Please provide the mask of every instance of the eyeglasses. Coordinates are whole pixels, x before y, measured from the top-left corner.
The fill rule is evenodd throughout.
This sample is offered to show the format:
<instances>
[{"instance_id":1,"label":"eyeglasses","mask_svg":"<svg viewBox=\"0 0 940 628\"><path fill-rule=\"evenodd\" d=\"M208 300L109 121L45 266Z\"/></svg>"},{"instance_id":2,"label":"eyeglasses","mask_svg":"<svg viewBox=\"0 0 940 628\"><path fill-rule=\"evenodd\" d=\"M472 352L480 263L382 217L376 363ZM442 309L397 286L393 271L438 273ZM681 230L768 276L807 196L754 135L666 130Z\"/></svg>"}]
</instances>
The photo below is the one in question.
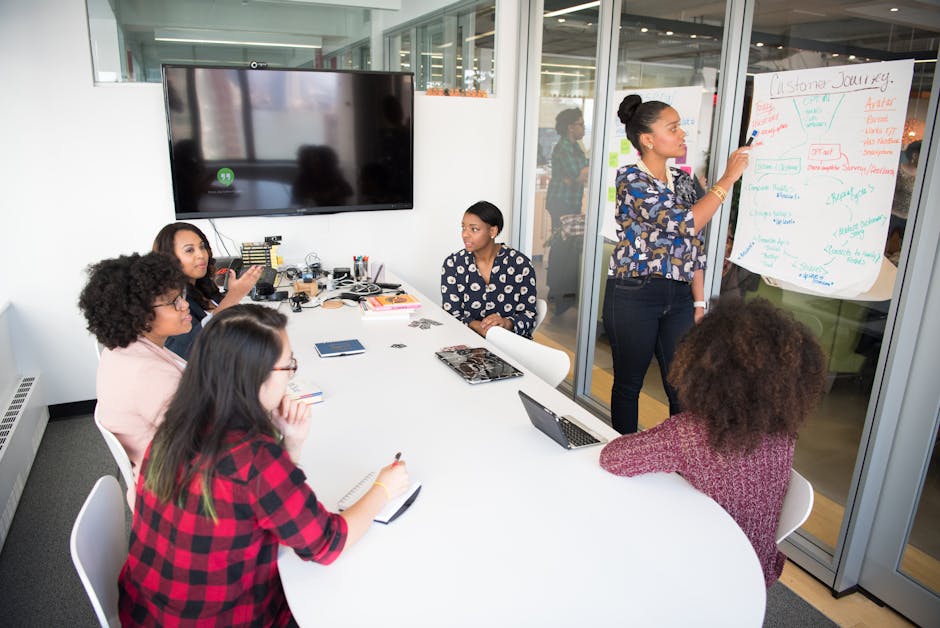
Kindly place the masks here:
<instances>
[{"instance_id":1,"label":"eyeglasses","mask_svg":"<svg viewBox=\"0 0 940 628\"><path fill-rule=\"evenodd\" d=\"M184 288L176 298L171 301L162 303L155 303L153 307L168 306L172 306L178 311L182 311L186 302L187 291Z\"/></svg>"},{"instance_id":2,"label":"eyeglasses","mask_svg":"<svg viewBox=\"0 0 940 628\"><path fill-rule=\"evenodd\" d=\"M288 366L284 366L276 367L272 368L272 371L290 371L290 378L293 378L298 368L298 364L296 359L293 355Z\"/></svg>"}]
</instances>

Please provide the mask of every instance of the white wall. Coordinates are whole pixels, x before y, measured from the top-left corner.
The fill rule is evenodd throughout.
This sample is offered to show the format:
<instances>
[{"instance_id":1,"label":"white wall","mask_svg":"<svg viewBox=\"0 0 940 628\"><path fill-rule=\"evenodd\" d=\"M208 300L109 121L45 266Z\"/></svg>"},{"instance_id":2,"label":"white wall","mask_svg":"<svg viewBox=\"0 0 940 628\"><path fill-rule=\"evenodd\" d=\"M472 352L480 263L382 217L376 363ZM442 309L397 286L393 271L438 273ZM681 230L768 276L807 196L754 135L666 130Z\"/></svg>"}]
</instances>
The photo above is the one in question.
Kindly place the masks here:
<instances>
[{"instance_id":1,"label":"white wall","mask_svg":"<svg viewBox=\"0 0 940 628\"><path fill-rule=\"evenodd\" d=\"M50 405L95 398L93 345L76 304L87 264L123 253L148 250L158 229L173 219L166 127L160 84L93 85L84 1L4 0L0 4L0 139L0 300L13 303L14 346L20 366L41 371ZM471 202L488 198L503 209L510 223L516 78L514 59L518 34L518 9L514 3L500 2L498 48L502 53L497 79L497 98L469 99L417 96L415 107L415 210L305 217L220 219L216 225L237 242L281 234L285 240L280 252L289 261L315 250L327 266L347 264L353 254L366 254L385 263L426 294L437 293L440 262L446 254L460 247L458 228L460 215ZM211 234L209 224L201 221L200 227Z\"/></svg>"}]
</instances>

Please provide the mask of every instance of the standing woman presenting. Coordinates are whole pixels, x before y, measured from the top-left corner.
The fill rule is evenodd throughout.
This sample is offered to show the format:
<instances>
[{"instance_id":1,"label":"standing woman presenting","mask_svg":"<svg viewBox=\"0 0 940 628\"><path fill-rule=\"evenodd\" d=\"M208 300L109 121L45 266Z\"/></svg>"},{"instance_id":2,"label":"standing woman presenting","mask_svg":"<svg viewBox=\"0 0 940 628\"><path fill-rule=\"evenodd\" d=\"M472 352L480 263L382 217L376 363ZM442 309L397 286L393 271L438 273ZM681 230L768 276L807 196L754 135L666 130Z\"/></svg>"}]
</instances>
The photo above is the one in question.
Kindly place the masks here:
<instances>
[{"instance_id":1,"label":"standing woman presenting","mask_svg":"<svg viewBox=\"0 0 940 628\"><path fill-rule=\"evenodd\" d=\"M726 172L699 200L692 178L680 169L666 166L667 159L686 155L685 132L681 129L679 113L661 101L644 101L636 94L624 97L617 114L625 128L627 137L640 154L638 162L619 168L616 179L617 197L616 217L618 242L610 259L603 314L604 328L611 346L614 375L611 397L612 427L624 435L638 430L638 398L649 363L656 356L670 404L670 415L680 411L675 392L665 379L678 341L705 308L703 271L706 257L701 232L726 198L735 182L741 177L748 164L748 147L740 147L730 155Z\"/></svg>"}]
</instances>

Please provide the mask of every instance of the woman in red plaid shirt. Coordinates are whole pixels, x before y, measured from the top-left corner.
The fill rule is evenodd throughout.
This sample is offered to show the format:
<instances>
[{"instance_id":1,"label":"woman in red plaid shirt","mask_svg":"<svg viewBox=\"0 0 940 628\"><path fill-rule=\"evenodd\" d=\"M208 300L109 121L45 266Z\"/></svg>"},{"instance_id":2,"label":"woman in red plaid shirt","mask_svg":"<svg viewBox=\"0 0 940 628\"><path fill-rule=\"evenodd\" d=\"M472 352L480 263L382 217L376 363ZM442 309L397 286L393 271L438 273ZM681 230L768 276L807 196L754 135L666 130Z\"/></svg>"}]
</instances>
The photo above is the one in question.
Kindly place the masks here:
<instances>
[{"instance_id":1,"label":"woman in red plaid shirt","mask_svg":"<svg viewBox=\"0 0 940 628\"><path fill-rule=\"evenodd\" d=\"M143 461L127 561L119 578L121 625L169 625L284 626L294 624L279 578L276 561L279 543L290 546L301 558L327 564L363 535L387 501L403 493L409 484L405 464L398 462L383 469L371 491L341 515L329 512L317 499L296 464L308 430L308 405L285 398L285 387L297 368L285 330L286 316L259 305L236 305L213 317L196 342L179 387Z\"/></svg>"}]
</instances>

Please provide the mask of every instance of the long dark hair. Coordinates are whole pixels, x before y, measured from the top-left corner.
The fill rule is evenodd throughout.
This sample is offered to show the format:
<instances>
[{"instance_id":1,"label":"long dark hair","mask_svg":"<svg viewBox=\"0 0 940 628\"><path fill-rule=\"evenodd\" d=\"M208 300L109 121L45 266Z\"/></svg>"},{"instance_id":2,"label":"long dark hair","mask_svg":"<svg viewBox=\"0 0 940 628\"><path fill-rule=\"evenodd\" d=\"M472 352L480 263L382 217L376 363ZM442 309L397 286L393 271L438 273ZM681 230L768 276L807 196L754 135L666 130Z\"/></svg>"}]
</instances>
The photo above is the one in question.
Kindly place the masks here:
<instances>
[{"instance_id":1,"label":"long dark hair","mask_svg":"<svg viewBox=\"0 0 940 628\"><path fill-rule=\"evenodd\" d=\"M208 260L206 273L204 277L195 280L194 284L195 290L191 291L193 296L203 309L211 309L213 300L217 301L221 298L221 294L213 280L216 272L215 259L209 242L204 233L197 226L184 222L169 223L159 231L153 243L153 251L167 254L176 259L175 246L175 237L178 232L185 231L190 231L196 234L205 246L208 254Z\"/></svg>"},{"instance_id":2,"label":"long dark hair","mask_svg":"<svg viewBox=\"0 0 940 628\"><path fill-rule=\"evenodd\" d=\"M246 440L261 434L276 436L276 431L259 398L259 392L283 350L279 332L286 327L287 319L283 314L259 305L247 304L233 306L214 316L198 336L178 388L153 439L145 474L145 487L164 502L181 501L187 487L199 473L202 478L202 507L204 514L216 519L210 488L214 464L229 446L228 440L232 432L243 432Z\"/></svg>"},{"instance_id":3,"label":"long dark hair","mask_svg":"<svg viewBox=\"0 0 940 628\"><path fill-rule=\"evenodd\" d=\"M812 332L789 313L760 298L744 301L734 297L722 297L702 320L687 332L679 344L669 371L668 381L676 389L681 405L707 422L712 446L721 451L747 451L756 446L764 434L784 434L795 436L822 396L826 380L826 356Z\"/></svg>"},{"instance_id":4,"label":"long dark hair","mask_svg":"<svg viewBox=\"0 0 940 628\"><path fill-rule=\"evenodd\" d=\"M636 94L630 94L623 99L618 109L618 118L624 125L626 135L631 144L643 155L644 148L639 141L639 135L645 133L652 133L652 124L656 122L663 110L671 106L666 103L659 101L651 101L643 102L641 97Z\"/></svg>"}]
</instances>

